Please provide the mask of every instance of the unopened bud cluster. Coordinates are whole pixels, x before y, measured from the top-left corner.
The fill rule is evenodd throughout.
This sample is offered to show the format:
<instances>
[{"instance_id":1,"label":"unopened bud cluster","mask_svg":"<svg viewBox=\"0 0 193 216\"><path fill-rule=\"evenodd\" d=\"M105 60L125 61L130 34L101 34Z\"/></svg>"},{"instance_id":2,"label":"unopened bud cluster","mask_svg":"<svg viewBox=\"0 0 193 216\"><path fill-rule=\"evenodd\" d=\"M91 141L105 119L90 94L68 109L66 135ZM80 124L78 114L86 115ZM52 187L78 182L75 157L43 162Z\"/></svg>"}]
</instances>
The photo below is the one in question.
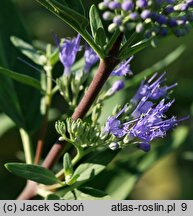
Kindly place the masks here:
<instances>
[{"instance_id":1,"label":"unopened bud cluster","mask_svg":"<svg viewBox=\"0 0 193 216\"><path fill-rule=\"evenodd\" d=\"M75 146L78 146L83 148L90 147L104 146L109 144L109 140L111 137L111 135L107 135L102 132L98 127L91 124L83 121L84 120L79 119L75 121L71 118L68 118L64 121L58 121L55 123L55 127L58 133L61 135L60 140L61 141L65 140L68 141L70 140ZM66 137L68 136L69 138Z\"/></svg>"},{"instance_id":2,"label":"unopened bud cluster","mask_svg":"<svg viewBox=\"0 0 193 216\"><path fill-rule=\"evenodd\" d=\"M103 14L103 19L111 22L108 28L111 33L118 28L122 31L127 30L134 30L138 33L142 33L148 38L158 35L161 36L166 36L170 32L174 33L177 36L183 36L188 33L191 27L190 23L193 22L193 0L184 0L180 1L176 0L103 0L99 5L100 10L106 10Z\"/></svg>"}]
</instances>

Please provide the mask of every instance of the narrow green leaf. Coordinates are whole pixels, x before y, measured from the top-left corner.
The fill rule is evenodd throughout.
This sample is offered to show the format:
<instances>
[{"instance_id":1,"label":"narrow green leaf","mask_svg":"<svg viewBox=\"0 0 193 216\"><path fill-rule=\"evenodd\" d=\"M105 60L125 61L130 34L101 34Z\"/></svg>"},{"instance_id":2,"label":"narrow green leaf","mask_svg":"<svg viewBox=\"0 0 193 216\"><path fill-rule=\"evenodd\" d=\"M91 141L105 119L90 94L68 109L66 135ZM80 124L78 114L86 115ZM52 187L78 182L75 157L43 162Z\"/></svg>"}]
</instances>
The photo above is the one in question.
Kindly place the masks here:
<instances>
[{"instance_id":1,"label":"narrow green leaf","mask_svg":"<svg viewBox=\"0 0 193 216\"><path fill-rule=\"evenodd\" d=\"M41 4L53 13L60 18L70 26L79 32L79 31L83 31L88 25L88 20L83 16L74 10L62 4L55 0L35 0Z\"/></svg>"},{"instance_id":2,"label":"narrow green leaf","mask_svg":"<svg viewBox=\"0 0 193 216\"><path fill-rule=\"evenodd\" d=\"M27 39L29 38L25 29L24 22L22 22L21 18L22 18L19 13L16 6L16 2L14 1L1 0L0 15L0 27L1 31L0 38L0 65L6 67L12 68L15 67L16 62L15 61L16 55L18 54L10 42L10 36L14 34L15 35L19 35L24 38Z\"/></svg>"},{"instance_id":3,"label":"narrow green leaf","mask_svg":"<svg viewBox=\"0 0 193 216\"><path fill-rule=\"evenodd\" d=\"M89 13L90 21L91 33L92 31L93 38L95 38L97 31L99 28L103 29L103 33L105 34L104 28L99 14L97 7L93 4L90 9Z\"/></svg>"},{"instance_id":4,"label":"narrow green leaf","mask_svg":"<svg viewBox=\"0 0 193 216\"><path fill-rule=\"evenodd\" d=\"M73 199L80 200L109 200L112 198L103 191L89 187L85 187L83 188L78 189L80 190L75 189L74 192L75 193L69 192L61 199L70 200L75 200Z\"/></svg>"},{"instance_id":5,"label":"narrow green leaf","mask_svg":"<svg viewBox=\"0 0 193 216\"><path fill-rule=\"evenodd\" d=\"M120 52L124 52L124 50L126 50L130 48L132 43L133 43L134 39L136 38L137 34L135 31L132 35L131 33L131 36L127 39L126 37L125 40L127 42L125 42L120 51Z\"/></svg>"},{"instance_id":6,"label":"narrow green leaf","mask_svg":"<svg viewBox=\"0 0 193 216\"><path fill-rule=\"evenodd\" d=\"M50 57L50 62L52 66L56 64L59 60L59 50L60 49L56 48Z\"/></svg>"},{"instance_id":7,"label":"narrow green leaf","mask_svg":"<svg viewBox=\"0 0 193 216\"><path fill-rule=\"evenodd\" d=\"M187 160L193 161L193 152L189 151L187 151L183 153L183 157L186 161Z\"/></svg>"},{"instance_id":8,"label":"narrow green leaf","mask_svg":"<svg viewBox=\"0 0 193 216\"><path fill-rule=\"evenodd\" d=\"M47 196L46 199L47 200L60 200L60 197L58 195L54 194L51 194Z\"/></svg>"},{"instance_id":9,"label":"narrow green leaf","mask_svg":"<svg viewBox=\"0 0 193 216\"><path fill-rule=\"evenodd\" d=\"M102 29L101 27L97 29L95 36L95 39L94 37L96 44L97 44L102 47L104 47L106 43L106 37L103 27Z\"/></svg>"},{"instance_id":10,"label":"narrow green leaf","mask_svg":"<svg viewBox=\"0 0 193 216\"><path fill-rule=\"evenodd\" d=\"M66 0L67 3L70 8L76 11L85 16L85 12L83 4L81 0Z\"/></svg>"},{"instance_id":11,"label":"narrow green leaf","mask_svg":"<svg viewBox=\"0 0 193 216\"><path fill-rule=\"evenodd\" d=\"M34 47L21 39L18 38L14 36L10 37L11 41L14 45L16 47L26 56L30 59L35 63L39 65L44 65L46 61L46 56L41 53L37 51Z\"/></svg>"},{"instance_id":12,"label":"narrow green leaf","mask_svg":"<svg viewBox=\"0 0 193 216\"><path fill-rule=\"evenodd\" d=\"M4 51L3 47L5 46L4 41L2 35L0 35L0 48L1 46L0 53L0 65L2 65L8 67L8 65L9 65L6 57L6 53Z\"/></svg>"},{"instance_id":13,"label":"narrow green leaf","mask_svg":"<svg viewBox=\"0 0 193 216\"><path fill-rule=\"evenodd\" d=\"M123 49L121 51L118 57L120 60L124 60L135 54L148 47L149 45L150 47L150 41L145 41L147 40L143 41L142 41L136 44L135 44L129 48L127 46Z\"/></svg>"},{"instance_id":14,"label":"narrow green leaf","mask_svg":"<svg viewBox=\"0 0 193 216\"><path fill-rule=\"evenodd\" d=\"M101 49L94 41L92 37L88 32L86 29L89 23L88 19L83 16L75 11L66 6L59 3L58 1L54 0L35 0L42 5L58 17L70 26L82 36L85 40L100 57L101 58L103 59L105 57L104 53Z\"/></svg>"},{"instance_id":15,"label":"narrow green leaf","mask_svg":"<svg viewBox=\"0 0 193 216\"><path fill-rule=\"evenodd\" d=\"M167 55L167 56L150 67L149 67L138 74L136 75L132 78L126 82L126 88L128 88L132 86L134 86L140 83L143 78L149 76L154 73L161 70L165 69L168 65L172 64L175 60L179 58L185 50L185 46L181 45L172 52Z\"/></svg>"},{"instance_id":16,"label":"narrow green leaf","mask_svg":"<svg viewBox=\"0 0 193 216\"><path fill-rule=\"evenodd\" d=\"M2 74L0 74L0 109L13 120L18 127L25 128L25 125L24 120L22 116L21 109L18 99L17 94L15 94L15 90L14 86L12 82L8 77L2 76Z\"/></svg>"},{"instance_id":17,"label":"narrow green leaf","mask_svg":"<svg viewBox=\"0 0 193 216\"><path fill-rule=\"evenodd\" d=\"M40 91L31 87L26 85L22 85L18 82L13 81L7 76L0 74L0 109L10 117L15 123L19 127L25 128L29 132L31 132L39 128L41 121L40 105L41 95ZM1 31L0 36L0 66L9 69L13 71L18 71L21 73L34 78L39 79L40 74L35 71L31 68L17 59L18 55L19 56L23 57L10 41L10 36L14 35L26 41L30 42L30 37L27 32L25 27L25 23L19 10L18 9L16 1L1 0L0 15L0 27Z\"/></svg>"},{"instance_id":18,"label":"narrow green leaf","mask_svg":"<svg viewBox=\"0 0 193 216\"><path fill-rule=\"evenodd\" d=\"M70 178L72 176L73 172L73 167L70 156L68 153L65 153L63 159L63 166L64 170L65 178L69 176Z\"/></svg>"},{"instance_id":19,"label":"narrow green leaf","mask_svg":"<svg viewBox=\"0 0 193 216\"><path fill-rule=\"evenodd\" d=\"M36 79L34 79L34 78L20 73L14 72L10 70L0 67L0 74L2 74L21 83L23 83L23 84L31 86L41 91L43 91L41 87L41 86L40 82Z\"/></svg>"},{"instance_id":20,"label":"narrow green leaf","mask_svg":"<svg viewBox=\"0 0 193 216\"><path fill-rule=\"evenodd\" d=\"M5 167L12 173L23 178L31 180L41 184L50 185L58 183L60 183L60 182L55 176L53 172L40 166L36 165L27 164L21 163L8 163L4 165L6 166Z\"/></svg>"},{"instance_id":21,"label":"narrow green leaf","mask_svg":"<svg viewBox=\"0 0 193 216\"><path fill-rule=\"evenodd\" d=\"M111 198L108 194L103 191L90 187L82 187L78 190L81 191L83 196L82 197L83 199L85 195L89 198L90 196L90 199L97 200L110 200ZM87 199L86 197L85 199ZM79 198L80 200L80 197Z\"/></svg>"},{"instance_id":22,"label":"narrow green leaf","mask_svg":"<svg viewBox=\"0 0 193 216\"><path fill-rule=\"evenodd\" d=\"M0 140L2 136L11 129L14 128L15 125L13 121L7 116L5 114L1 113L0 116L0 126L1 124L0 131Z\"/></svg>"}]
</instances>

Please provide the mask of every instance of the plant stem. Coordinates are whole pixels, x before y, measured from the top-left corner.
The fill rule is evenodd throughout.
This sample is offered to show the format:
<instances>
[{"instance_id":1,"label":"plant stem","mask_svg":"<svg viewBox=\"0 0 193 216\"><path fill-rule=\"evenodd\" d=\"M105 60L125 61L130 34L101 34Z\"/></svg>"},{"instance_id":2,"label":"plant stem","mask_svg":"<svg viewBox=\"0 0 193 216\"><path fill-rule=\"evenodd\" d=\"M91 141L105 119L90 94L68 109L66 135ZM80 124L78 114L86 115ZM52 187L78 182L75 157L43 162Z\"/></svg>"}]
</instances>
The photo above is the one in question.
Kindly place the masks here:
<instances>
[{"instance_id":1,"label":"plant stem","mask_svg":"<svg viewBox=\"0 0 193 216\"><path fill-rule=\"evenodd\" d=\"M48 122L48 118L49 110L51 105L52 97L52 68L50 64L48 63L44 68L46 72L46 87L45 104L45 112L42 125L41 127L39 139L38 139L36 151L34 163L37 164L39 163L43 149L44 142L47 129Z\"/></svg>"},{"instance_id":2,"label":"plant stem","mask_svg":"<svg viewBox=\"0 0 193 216\"><path fill-rule=\"evenodd\" d=\"M23 145L24 150L25 158L27 164L32 164L33 162L33 151L31 139L29 135L24 129L21 128L19 129Z\"/></svg>"},{"instance_id":3,"label":"plant stem","mask_svg":"<svg viewBox=\"0 0 193 216\"><path fill-rule=\"evenodd\" d=\"M75 120L79 118L84 118L89 109L92 105L99 93L102 88L113 70L119 62L117 56L121 43L123 35L121 32L120 34L115 42L113 46L109 52L107 57L105 59L101 59L100 62L99 67L87 91L76 109L72 116L73 119Z\"/></svg>"},{"instance_id":4,"label":"plant stem","mask_svg":"<svg viewBox=\"0 0 193 216\"><path fill-rule=\"evenodd\" d=\"M77 153L75 157L73 158L72 163L73 166L83 157L84 153L82 147L77 147L76 149Z\"/></svg>"},{"instance_id":5,"label":"plant stem","mask_svg":"<svg viewBox=\"0 0 193 216\"><path fill-rule=\"evenodd\" d=\"M59 88L57 84L52 90L52 97L58 90L59 92Z\"/></svg>"},{"instance_id":6,"label":"plant stem","mask_svg":"<svg viewBox=\"0 0 193 216\"><path fill-rule=\"evenodd\" d=\"M34 198L37 194L38 186L36 182L32 181L29 180L29 182L28 180L26 186L22 192L18 197L17 200L30 200Z\"/></svg>"}]
</instances>

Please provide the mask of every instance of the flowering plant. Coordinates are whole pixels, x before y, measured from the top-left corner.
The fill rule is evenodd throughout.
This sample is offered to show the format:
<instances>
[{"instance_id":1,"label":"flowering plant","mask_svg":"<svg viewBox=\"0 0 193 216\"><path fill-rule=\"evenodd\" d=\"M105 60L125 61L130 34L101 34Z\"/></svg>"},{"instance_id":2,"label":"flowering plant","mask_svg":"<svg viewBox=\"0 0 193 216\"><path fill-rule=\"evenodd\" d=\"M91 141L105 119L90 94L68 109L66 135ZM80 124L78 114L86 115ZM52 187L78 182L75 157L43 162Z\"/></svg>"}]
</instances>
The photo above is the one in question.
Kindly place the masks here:
<instances>
[{"instance_id":1,"label":"flowering plant","mask_svg":"<svg viewBox=\"0 0 193 216\"><path fill-rule=\"evenodd\" d=\"M178 83L166 85L166 78L170 74L155 72L163 70L183 52L182 46L150 68L138 74L131 68L137 53L152 45L162 37L172 34L178 37L186 35L190 31L193 20L193 0L178 1L172 0L151 1L145 0L105 0L94 4L89 8L89 17L81 0L35 0L57 16L77 32L76 37L60 39L56 33L52 34L55 45L48 44L45 49L40 49L35 46L16 36L11 36L11 42L17 49L33 63L23 59L24 67L31 66L32 73L28 75L13 71L11 67L7 69L4 63L0 69L1 82L0 95L1 109L12 119L19 129L23 144L25 163L6 163L5 167L12 173L27 180L26 186L17 199L33 199L38 195L45 199L125 199L129 194L142 174L160 158L176 149L175 140L169 143L158 145L155 140L165 137L168 132L189 118L188 116L177 117L171 113L166 115L171 107L175 104L172 93ZM54 112L53 104L57 96L66 107L62 107L62 113L55 112L55 128L58 136L57 141L53 144L45 158L42 153L46 145L45 137L51 137L47 130L51 112ZM114 106L104 119L104 106L112 99L138 84L136 92L129 98L125 104L121 103ZM24 84L28 90L31 101L20 101L19 96L12 91L14 81ZM111 177L103 190L100 186L100 177L109 164L116 170L117 174ZM122 193L118 197L118 188L111 185L123 184L126 179L120 180L121 172L117 167L120 162L127 167L126 175L128 179ZM32 141L31 136L37 130L41 131L36 146ZM59 75L55 75L54 71L58 64L62 68ZM180 127L173 130L173 134L180 133ZM187 134L186 130L182 137L181 145ZM148 160L152 155L158 153L154 159ZM36 70L40 71L41 76L37 76ZM32 148L36 148L35 155ZM97 179L95 183L90 180Z\"/></svg>"}]
</instances>

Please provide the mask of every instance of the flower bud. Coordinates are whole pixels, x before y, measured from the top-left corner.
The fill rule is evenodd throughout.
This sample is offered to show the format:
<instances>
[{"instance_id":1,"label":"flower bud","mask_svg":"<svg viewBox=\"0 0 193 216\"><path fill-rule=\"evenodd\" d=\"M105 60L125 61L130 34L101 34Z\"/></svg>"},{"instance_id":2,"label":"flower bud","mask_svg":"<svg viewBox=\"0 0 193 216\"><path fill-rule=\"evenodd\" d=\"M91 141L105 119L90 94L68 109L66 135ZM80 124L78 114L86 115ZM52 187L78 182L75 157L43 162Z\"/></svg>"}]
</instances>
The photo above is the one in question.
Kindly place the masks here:
<instances>
[{"instance_id":1,"label":"flower bud","mask_svg":"<svg viewBox=\"0 0 193 216\"><path fill-rule=\"evenodd\" d=\"M119 147L119 144L115 142L111 142L113 143L109 144L109 148L114 151L115 149L116 151Z\"/></svg>"}]
</instances>

